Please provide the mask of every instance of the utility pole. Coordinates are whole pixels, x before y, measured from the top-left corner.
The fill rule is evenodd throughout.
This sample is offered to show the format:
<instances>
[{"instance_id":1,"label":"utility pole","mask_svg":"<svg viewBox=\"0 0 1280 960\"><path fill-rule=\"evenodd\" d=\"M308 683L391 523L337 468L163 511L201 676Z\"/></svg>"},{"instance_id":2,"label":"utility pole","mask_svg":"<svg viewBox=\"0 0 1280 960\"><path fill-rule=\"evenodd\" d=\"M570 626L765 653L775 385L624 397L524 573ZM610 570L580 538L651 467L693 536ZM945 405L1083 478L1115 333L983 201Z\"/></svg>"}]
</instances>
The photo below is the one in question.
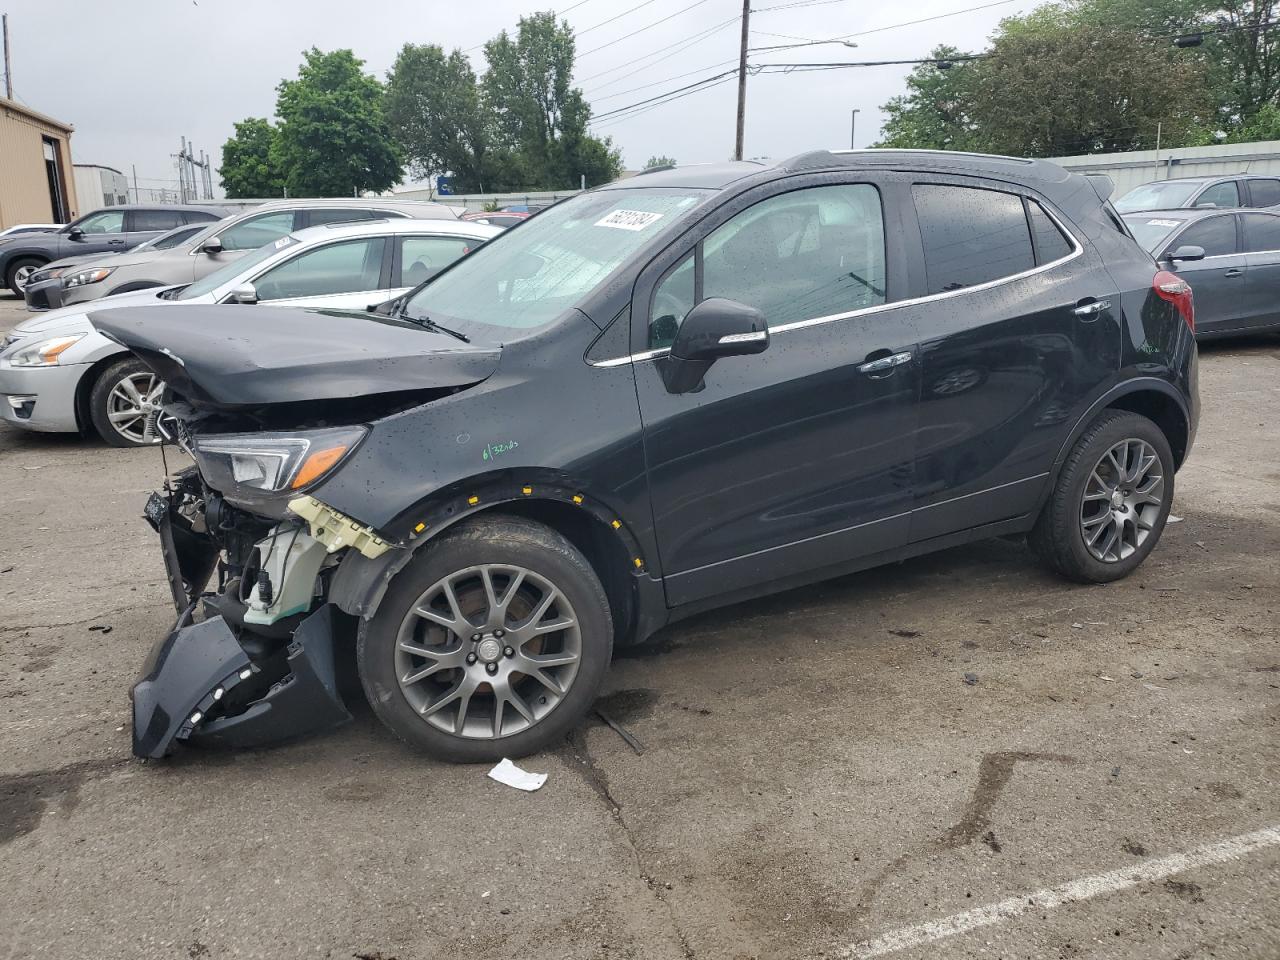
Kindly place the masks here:
<instances>
[{"instance_id":1,"label":"utility pole","mask_svg":"<svg viewBox=\"0 0 1280 960\"><path fill-rule=\"evenodd\" d=\"M748 41L750 8L750 0L743 0L743 10L741 20L741 36L738 87L736 133L734 160L743 160L744 144L745 109Z\"/></svg>"},{"instance_id":2,"label":"utility pole","mask_svg":"<svg viewBox=\"0 0 1280 960\"><path fill-rule=\"evenodd\" d=\"M856 133L856 116L859 111L858 107L851 110L850 150L856 149L855 137Z\"/></svg>"},{"instance_id":3,"label":"utility pole","mask_svg":"<svg viewBox=\"0 0 1280 960\"><path fill-rule=\"evenodd\" d=\"M133 188L134 196L134 203L140 203L141 201L138 186L138 180L136 170L136 163L132 165Z\"/></svg>"},{"instance_id":4,"label":"utility pole","mask_svg":"<svg viewBox=\"0 0 1280 960\"><path fill-rule=\"evenodd\" d=\"M7 99L13 100L8 20L7 13L0 16L0 30L3 34L3 50L5 85L5 94Z\"/></svg>"}]
</instances>

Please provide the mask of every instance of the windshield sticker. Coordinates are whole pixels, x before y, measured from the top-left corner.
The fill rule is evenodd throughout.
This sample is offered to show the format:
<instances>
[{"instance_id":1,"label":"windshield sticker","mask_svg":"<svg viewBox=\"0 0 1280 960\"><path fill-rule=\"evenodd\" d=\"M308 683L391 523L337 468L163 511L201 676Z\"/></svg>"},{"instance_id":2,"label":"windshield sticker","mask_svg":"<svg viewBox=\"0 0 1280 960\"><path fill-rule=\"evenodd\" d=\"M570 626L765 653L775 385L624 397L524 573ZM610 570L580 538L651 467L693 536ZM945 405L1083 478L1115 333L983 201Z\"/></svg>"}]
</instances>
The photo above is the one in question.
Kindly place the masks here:
<instances>
[{"instance_id":1,"label":"windshield sticker","mask_svg":"<svg viewBox=\"0 0 1280 960\"><path fill-rule=\"evenodd\" d=\"M295 242L295 239L291 235L286 235L276 240L273 247L277 250L281 249Z\"/></svg>"},{"instance_id":2,"label":"windshield sticker","mask_svg":"<svg viewBox=\"0 0 1280 960\"><path fill-rule=\"evenodd\" d=\"M620 209L614 211L595 223L595 226L607 227L632 231L641 231L654 222L662 218L663 214L651 212Z\"/></svg>"},{"instance_id":3,"label":"windshield sticker","mask_svg":"<svg viewBox=\"0 0 1280 960\"><path fill-rule=\"evenodd\" d=\"M1175 227L1179 225L1180 221L1158 219L1147 221L1147 225L1151 226L1168 227Z\"/></svg>"}]
</instances>

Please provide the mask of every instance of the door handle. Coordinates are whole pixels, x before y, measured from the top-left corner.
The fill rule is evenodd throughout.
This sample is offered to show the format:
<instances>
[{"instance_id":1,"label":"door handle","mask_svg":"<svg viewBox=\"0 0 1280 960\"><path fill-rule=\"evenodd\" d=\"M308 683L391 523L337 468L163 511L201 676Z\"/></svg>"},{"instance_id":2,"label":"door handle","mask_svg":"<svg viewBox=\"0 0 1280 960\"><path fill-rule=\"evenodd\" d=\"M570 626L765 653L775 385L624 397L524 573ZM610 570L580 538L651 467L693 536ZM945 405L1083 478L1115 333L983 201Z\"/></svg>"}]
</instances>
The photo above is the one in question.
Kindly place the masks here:
<instances>
[{"instance_id":1,"label":"door handle","mask_svg":"<svg viewBox=\"0 0 1280 960\"><path fill-rule=\"evenodd\" d=\"M911 350L880 357L863 363L857 367L860 372L873 376L877 374L884 375L900 365L910 362L913 356Z\"/></svg>"},{"instance_id":2,"label":"door handle","mask_svg":"<svg viewBox=\"0 0 1280 960\"><path fill-rule=\"evenodd\" d=\"M1097 299L1081 303L1073 309L1073 313L1078 317L1088 320L1092 320L1111 307L1111 301L1108 299Z\"/></svg>"},{"instance_id":3,"label":"door handle","mask_svg":"<svg viewBox=\"0 0 1280 960\"><path fill-rule=\"evenodd\" d=\"M123 239L117 239L108 241L108 246L123 246L125 242Z\"/></svg>"},{"instance_id":4,"label":"door handle","mask_svg":"<svg viewBox=\"0 0 1280 960\"><path fill-rule=\"evenodd\" d=\"M1224 272L1224 278L1236 278L1244 275L1244 270L1240 268L1230 268Z\"/></svg>"}]
</instances>

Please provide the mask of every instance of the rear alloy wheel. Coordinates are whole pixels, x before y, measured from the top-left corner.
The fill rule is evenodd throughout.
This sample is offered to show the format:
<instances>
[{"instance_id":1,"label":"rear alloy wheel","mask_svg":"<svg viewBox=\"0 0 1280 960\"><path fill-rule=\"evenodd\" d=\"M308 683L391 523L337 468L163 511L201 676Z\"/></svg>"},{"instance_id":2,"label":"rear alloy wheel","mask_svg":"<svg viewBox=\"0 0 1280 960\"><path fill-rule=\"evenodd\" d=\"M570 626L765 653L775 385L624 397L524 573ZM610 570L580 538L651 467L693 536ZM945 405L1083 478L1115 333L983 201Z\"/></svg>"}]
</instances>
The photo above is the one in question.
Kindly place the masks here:
<instances>
[{"instance_id":1,"label":"rear alloy wheel","mask_svg":"<svg viewBox=\"0 0 1280 960\"><path fill-rule=\"evenodd\" d=\"M1047 563L1063 575L1082 582L1107 582L1128 575L1152 551L1163 530L1172 504L1174 463L1167 439L1157 425L1143 416L1123 411L1108 411L1086 429L1070 452L1047 503L1029 538L1033 547Z\"/></svg>"},{"instance_id":2,"label":"rear alloy wheel","mask_svg":"<svg viewBox=\"0 0 1280 960\"><path fill-rule=\"evenodd\" d=\"M156 427L160 401L164 388L164 382L138 359L130 358L111 365L102 373L91 390L89 402L91 418L97 431L108 444L121 447L148 446L164 442Z\"/></svg>"},{"instance_id":3,"label":"rear alloy wheel","mask_svg":"<svg viewBox=\"0 0 1280 960\"><path fill-rule=\"evenodd\" d=\"M491 516L466 521L428 546L395 578L375 617L362 629L358 654L362 682L376 713L401 738L445 760L475 762L525 755L559 740L593 703L612 651L612 624L606 595L588 561L563 537L546 527L518 517Z\"/></svg>"},{"instance_id":4,"label":"rear alloy wheel","mask_svg":"<svg viewBox=\"0 0 1280 960\"><path fill-rule=\"evenodd\" d=\"M10 265L5 280L10 291L19 296L25 295L25 288L30 277L44 266L42 261L30 258L19 258Z\"/></svg>"}]
</instances>

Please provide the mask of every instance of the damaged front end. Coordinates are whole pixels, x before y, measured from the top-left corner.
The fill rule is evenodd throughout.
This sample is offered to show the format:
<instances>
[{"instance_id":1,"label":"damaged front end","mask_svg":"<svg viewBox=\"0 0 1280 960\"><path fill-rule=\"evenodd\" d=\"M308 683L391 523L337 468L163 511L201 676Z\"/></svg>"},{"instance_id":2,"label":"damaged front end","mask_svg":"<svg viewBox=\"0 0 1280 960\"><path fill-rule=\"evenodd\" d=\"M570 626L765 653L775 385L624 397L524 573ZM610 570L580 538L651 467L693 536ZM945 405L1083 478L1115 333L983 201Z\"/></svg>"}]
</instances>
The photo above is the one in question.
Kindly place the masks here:
<instances>
[{"instance_id":1,"label":"damaged front end","mask_svg":"<svg viewBox=\"0 0 1280 960\"><path fill-rule=\"evenodd\" d=\"M152 648L133 691L133 752L140 757L161 758L182 741L238 747L257 746L336 726L352 718L340 694L335 654L354 638L354 620L325 601L327 582L354 537L335 536L333 513L308 496L294 501L307 515L273 522L240 509L207 487L194 467L180 474L164 493L152 493L144 514L159 535L167 576L178 617L174 629ZM371 553L388 546L363 532L358 545Z\"/></svg>"}]
</instances>

